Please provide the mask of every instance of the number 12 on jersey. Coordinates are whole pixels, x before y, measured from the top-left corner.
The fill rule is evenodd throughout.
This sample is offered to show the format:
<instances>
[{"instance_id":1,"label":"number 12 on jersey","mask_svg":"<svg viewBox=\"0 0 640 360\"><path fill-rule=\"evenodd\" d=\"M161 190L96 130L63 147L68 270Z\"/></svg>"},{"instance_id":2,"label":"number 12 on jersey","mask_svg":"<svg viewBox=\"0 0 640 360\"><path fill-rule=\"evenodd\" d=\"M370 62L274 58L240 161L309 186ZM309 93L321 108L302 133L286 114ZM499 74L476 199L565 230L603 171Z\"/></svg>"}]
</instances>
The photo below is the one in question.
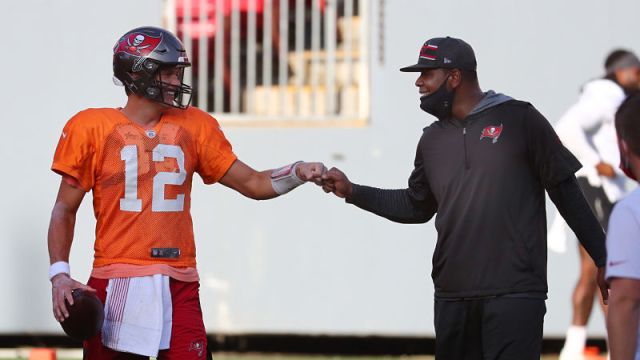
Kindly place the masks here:
<instances>
[{"instance_id":1,"label":"number 12 on jersey","mask_svg":"<svg viewBox=\"0 0 640 360\"><path fill-rule=\"evenodd\" d=\"M153 178L152 201L152 211L157 212L176 212L183 211L184 205L184 194L177 195L176 199L165 199L165 185L182 185L186 179L184 152L179 146L175 145L159 144L152 150L152 160L155 162L163 162L166 157L175 158L178 164L179 172L158 172ZM125 145L120 153L122 159L125 163L125 181L124 198L120 198L120 210L124 211L139 212L142 210L142 200L138 198L138 152L137 145Z\"/></svg>"}]
</instances>

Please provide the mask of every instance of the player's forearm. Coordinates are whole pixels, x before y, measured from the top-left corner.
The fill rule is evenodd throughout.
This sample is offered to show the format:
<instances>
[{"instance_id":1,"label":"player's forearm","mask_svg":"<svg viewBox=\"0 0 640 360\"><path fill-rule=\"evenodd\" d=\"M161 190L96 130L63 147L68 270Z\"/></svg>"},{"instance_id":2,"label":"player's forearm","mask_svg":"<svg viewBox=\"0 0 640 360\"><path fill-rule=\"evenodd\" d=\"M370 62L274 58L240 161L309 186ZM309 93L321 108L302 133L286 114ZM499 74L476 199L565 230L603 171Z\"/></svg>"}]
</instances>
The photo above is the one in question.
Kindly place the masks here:
<instances>
[{"instance_id":1,"label":"player's forearm","mask_svg":"<svg viewBox=\"0 0 640 360\"><path fill-rule=\"evenodd\" d=\"M255 181L255 190L253 199L260 200L265 200L277 197L279 195L274 189L271 179L271 175L273 170L265 170L267 171L262 171L257 174L257 178Z\"/></svg>"},{"instance_id":2,"label":"player's forearm","mask_svg":"<svg viewBox=\"0 0 640 360\"><path fill-rule=\"evenodd\" d=\"M259 172L255 172L251 174L243 185L237 189L242 194L245 196L255 200L264 200L274 198L278 196L271 183L271 179L270 177L273 170L266 170Z\"/></svg>"},{"instance_id":3,"label":"player's forearm","mask_svg":"<svg viewBox=\"0 0 640 360\"><path fill-rule=\"evenodd\" d=\"M58 204L53 208L48 234L48 246L50 261L51 264L60 261L68 262L73 237L76 215L72 212Z\"/></svg>"},{"instance_id":4,"label":"player's forearm","mask_svg":"<svg viewBox=\"0 0 640 360\"><path fill-rule=\"evenodd\" d=\"M636 352L638 327L638 318L640 315L640 303L636 300L612 292L609 301L607 320L607 328L609 337L609 341L611 360L633 360Z\"/></svg>"},{"instance_id":5,"label":"player's forearm","mask_svg":"<svg viewBox=\"0 0 640 360\"><path fill-rule=\"evenodd\" d=\"M298 168L292 164L276 169L261 171L257 171L253 169L239 160L236 160L223 177L218 182L237 191L247 197L257 200L262 200L274 198L291 190L304 182L291 174ZM320 171L318 169L321 163L303 163L299 162L305 169L304 179L309 179L317 175Z\"/></svg>"},{"instance_id":6,"label":"player's forearm","mask_svg":"<svg viewBox=\"0 0 640 360\"><path fill-rule=\"evenodd\" d=\"M346 201L353 204L362 209L383 217L395 222L404 223L423 223L428 221L435 214L437 207L435 203L419 203L413 199L408 189L386 190L355 184L353 184L353 188L351 196Z\"/></svg>"}]
</instances>

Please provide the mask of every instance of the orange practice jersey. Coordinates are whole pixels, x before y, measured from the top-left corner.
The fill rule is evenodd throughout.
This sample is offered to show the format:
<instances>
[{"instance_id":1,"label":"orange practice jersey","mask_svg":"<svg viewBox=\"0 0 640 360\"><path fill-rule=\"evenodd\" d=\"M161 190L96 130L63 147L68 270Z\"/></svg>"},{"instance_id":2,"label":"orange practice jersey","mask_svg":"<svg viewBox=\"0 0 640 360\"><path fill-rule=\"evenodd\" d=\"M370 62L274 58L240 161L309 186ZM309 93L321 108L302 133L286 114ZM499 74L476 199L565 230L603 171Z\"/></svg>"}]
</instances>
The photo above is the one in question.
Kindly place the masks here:
<instances>
[{"instance_id":1,"label":"orange practice jersey","mask_svg":"<svg viewBox=\"0 0 640 360\"><path fill-rule=\"evenodd\" d=\"M74 116L65 126L57 147L52 167L55 172L75 178L86 191L93 190L95 216L97 216L94 268L111 264L126 264L141 265L166 264L175 267L196 267L195 250L192 221L190 213L190 195L193 175L196 171L206 184L216 183L225 173L236 159L229 143L220 129L217 121L208 114L194 107L183 110L173 109L163 114L158 124L151 129L144 129L128 119L117 109L106 108L85 110Z\"/></svg>"}]
</instances>

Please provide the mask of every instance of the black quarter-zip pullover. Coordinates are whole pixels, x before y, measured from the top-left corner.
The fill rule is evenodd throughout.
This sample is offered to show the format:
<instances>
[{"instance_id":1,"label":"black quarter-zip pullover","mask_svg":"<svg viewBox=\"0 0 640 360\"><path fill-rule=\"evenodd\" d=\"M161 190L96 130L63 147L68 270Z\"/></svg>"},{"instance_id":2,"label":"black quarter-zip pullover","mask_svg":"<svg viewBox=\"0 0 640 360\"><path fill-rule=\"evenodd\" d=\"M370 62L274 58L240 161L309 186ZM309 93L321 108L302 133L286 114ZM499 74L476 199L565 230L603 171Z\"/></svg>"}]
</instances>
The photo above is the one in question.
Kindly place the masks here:
<instances>
[{"instance_id":1,"label":"black quarter-zip pullover","mask_svg":"<svg viewBox=\"0 0 640 360\"><path fill-rule=\"evenodd\" d=\"M398 222L409 223L425 223L436 213L435 226L439 236L433 256L432 277L434 281L436 296L443 298L468 298L514 294L547 293L546 269L547 254L546 231L545 189L551 189L572 176L581 166L574 156L563 146L549 123L531 104L515 100L490 92L484 98L502 96L501 101L485 101L463 120L438 120L425 129L419 142L408 189L384 190L357 185L348 201L364 209ZM602 258L605 244L602 240L602 247L591 246L590 252Z\"/></svg>"}]
</instances>

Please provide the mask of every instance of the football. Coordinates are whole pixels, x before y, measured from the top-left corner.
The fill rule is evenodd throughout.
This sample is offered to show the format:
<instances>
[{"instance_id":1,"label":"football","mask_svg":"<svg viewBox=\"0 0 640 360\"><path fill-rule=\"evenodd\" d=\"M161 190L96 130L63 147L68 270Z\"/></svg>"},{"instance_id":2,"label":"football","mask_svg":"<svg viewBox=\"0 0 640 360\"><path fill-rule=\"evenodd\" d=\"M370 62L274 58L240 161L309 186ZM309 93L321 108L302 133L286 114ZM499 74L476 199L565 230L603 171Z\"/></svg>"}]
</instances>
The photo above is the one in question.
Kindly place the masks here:
<instances>
[{"instance_id":1,"label":"football","mask_svg":"<svg viewBox=\"0 0 640 360\"><path fill-rule=\"evenodd\" d=\"M98 334L101 330L104 318L104 308L102 303L98 297L94 293L79 289L75 289L72 293L74 304L71 305L65 300L66 305L69 312L69 317L64 320L61 325L65 333L72 338L78 341L84 341Z\"/></svg>"}]
</instances>

